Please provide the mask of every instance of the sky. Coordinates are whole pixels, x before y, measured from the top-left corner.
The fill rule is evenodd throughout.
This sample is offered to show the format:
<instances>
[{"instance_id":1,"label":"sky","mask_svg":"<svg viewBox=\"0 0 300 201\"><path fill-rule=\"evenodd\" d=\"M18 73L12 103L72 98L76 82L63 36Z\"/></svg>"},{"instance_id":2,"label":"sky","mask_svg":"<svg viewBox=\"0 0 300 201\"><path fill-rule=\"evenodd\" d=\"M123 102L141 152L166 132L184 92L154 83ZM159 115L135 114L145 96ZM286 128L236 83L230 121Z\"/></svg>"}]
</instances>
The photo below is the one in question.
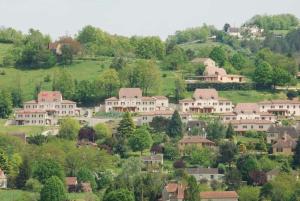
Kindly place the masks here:
<instances>
[{"instance_id":1,"label":"sky","mask_svg":"<svg viewBox=\"0 0 300 201\"><path fill-rule=\"evenodd\" d=\"M63 35L73 35L86 25L92 25L100 28L110 33L128 36L137 35L152 35L159 36L163 39L172 34L176 31L191 27L200 26L204 23L213 25L220 29L226 22L234 26L238 26L256 14L271 14L290 13L295 15L300 19L300 0L0 0L0 26L12 27L27 33L29 28L35 28L55 39Z\"/></svg>"}]
</instances>

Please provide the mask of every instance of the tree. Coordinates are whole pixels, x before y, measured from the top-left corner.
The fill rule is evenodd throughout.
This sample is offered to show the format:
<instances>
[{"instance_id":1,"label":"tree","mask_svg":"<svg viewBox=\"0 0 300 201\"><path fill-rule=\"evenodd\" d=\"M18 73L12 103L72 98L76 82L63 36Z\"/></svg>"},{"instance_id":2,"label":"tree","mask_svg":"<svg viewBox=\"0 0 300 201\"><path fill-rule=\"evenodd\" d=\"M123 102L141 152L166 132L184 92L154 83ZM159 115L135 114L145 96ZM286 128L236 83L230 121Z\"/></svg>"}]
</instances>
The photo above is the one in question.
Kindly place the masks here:
<instances>
[{"instance_id":1,"label":"tree","mask_svg":"<svg viewBox=\"0 0 300 201\"><path fill-rule=\"evenodd\" d=\"M167 118L160 116L156 116L151 120L153 121L149 123L150 127L154 129L157 132L166 132L168 125L170 120Z\"/></svg>"},{"instance_id":2,"label":"tree","mask_svg":"<svg viewBox=\"0 0 300 201\"><path fill-rule=\"evenodd\" d=\"M250 177L250 173L253 171L255 171L259 170L259 165L257 160L254 156L248 155L244 156L243 154L237 161L236 166L237 164L237 169L241 172L243 180L248 181L248 183L250 183L252 182Z\"/></svg>"},{"instance_id":3,"label":"tree","mask_svg":"<svg viewBox=\"0 0 300 201\"><path fill-rule=\"evenodd\" d=\"M120 86L120 81L118 73L115 69L110 69L112 68L108 69L107 69L102 72L99 78L99 83L101 88L105 91L106 97L111 97L116 91Z\"/></svg>"},{"instance_id":4,"label":"tree","mask_svg":"<svg viewBox=\"0 0 300 201\"><path fill-rule=\"evenodd\" d=\"M239 53L237 53L232 56L230 61L234 68L239 70L243 68L244 66L245 68L246 63L246 59L243 54Z\"/></svg>"},{"instance_id":5,"label":"tree","mask_svg":"<svg viewBox=\"0 0 300 201\"><path fill-rule=\"evenodd\" d=\"M126 189L120 189L112 191L111 191L107 193L105 193L103 200L104 201L134 201L134 197L132 193Z\"/></svg>"},{"instance_id":6,"label":"tree","mask_svg":"<svg viewBox=\"0 0 300 201\"><path fill-rule=\"evenodd\" d=\"M0 90L0 118L8 118L11 113L12 113L13 107L12 109L13 105L11 95L11 94L7 92L9 91L4 90Z\"/></svg>"},{"instance_id":7,"label":"tree","mask_svg":"<svg viewBox=\"0 0 300 201\"><path fill-rule=\"evenodd\" d=\"M226 133L226 129L224 125L218 120L212 120L214 121L210 122L209 123L206 130L207 134L207 138L210 140L217 142L220 140L225 138Z\"/></svg>"},{"instance_id":8,"label":"tree","mask_svg":"<svg viewBox=\"0 0 300 201\"><path fill-rule=\"evenodd\" d=\"M229 123L226 131L226 138L228 139L232 139L235 133L233 127L231 123Z\"/></svg>"},{"instance_id":9,"label":"tree","mask_svg":"<svg viewBox=\"0 0 300 201\"><path fill-rule=\"evenodd\" d=\"M39 180L42 184L45 184L46 180L53 176L59 177L58 178L62 181L64 181L64 173L63 169L60 164L53 160L47 159L49 160L41 160L36 162L33 167L32 174L33 178L35 178Z\"/></svg>"},{"instance_id":10,"label":"tree","mask_svg":"<svg viewBox=\"0 0 300 201\"><path fill-rule=\"evenodd\" d=\"M129 137L134 133L135 129L135 125L132 118L130 113L129 112L125 112L127 113L124 113L122 120L121 120L118 128L117 129L117 136L116 136L118 140L123 140Z\"/></svg>"},{"instance_id":11,"label":"tree","mask_svg":"<svg viewBox=\"0 0 300 201\"><path fill-rule=\"evenodd\" d=\"M76 139L80 128L80 126L79 122L75 119L70 118L66 118L62 120L61 123L59 131L58 136L65 139L72 140Z\"/></svg>"},{"instance_id":12,"label":"tree","mask_svg":"<svg viewBox=\"0 0 300 201\"><path fill-rule=\"evenodd\" d=\"M224 47L220 46L216 46L218 47L214 47L209 56L212 59L220 66L224 66L224 65L227 60L227 55L225 50Z\"/></svg>"},{"instance_id":13,"label":"tree","mask_svg":"<svg viewBox=\"0 0 300 201\"><path fill-rule=\"evenodd\" d=\"M88 169L86 168L82 168L78 171L77 175L76 175L79 182L89 182L93 190L96 190L97 186L96 180L95 179L95 175Z\"/></svg>"},{"instance_id":14,"label":"tree","mask_svg":"<svg viewBox=\"0 0 300 201\"><path fill-rule=\"evenodd\" d=\"M8 156L3 152L5 151L0 150L0 169L1 169L6 173L8 173L9 169Z\"/></svg>"},{"instance_id":15,"label":"tree","mask_svg":"<svg viewBox=\"0 0 300 201\"><path fill-rule=\"evenodd\" d=\"M138 57L146 59L163 59L165 52L164 45L160 38L158 37L144 37L140 39L139 38L137 42L136 53Z\"/></svg>"},{"instance_id":16,"label":"tree","mask_svg":"<svg viewBox=\"0 0 300 201\"><path fill-rule=\"evenodd\" d=\"M60 63L64 65L68 65L72 64L73 60L73 52L71 46L66 44L63 44L61 48Z\"/></svg>"},{"instance_id":17,"label":"tree","mask_svg":"<svg viewBox=\"0 0 300 201\"><path fill-rule=\"evenodd\" d=\"M16 187L19 189L21 189L25 187L26 181L30 178L31 174L31 169L28 158L26 157L25 157L22 163L20 168L19 169L19 173L16 179Z\"/></svg>"},{"instance_id":18,"label":"tree","mask_svg":"<svg viewBox=\"0 0 300 201\"><path fill-rule=\"evenodd\" d=\"M146 127L140 127L142 128L138 128L129 139L129 144L132 150L135 151L140 151L142 156L142 154L144 149L150 148L152 144L152 138L149 132Z\"/></svg>"},{"instance_id":19,"label":"tree","mask_svg":"<svg viewBox=\"0 0 300 201\"><path fill-rule=\"evenodd\" d=\"M178 46L176 46L172 48L172 49L169 53L165 58L164 60L164 64L165 68L169 69L170 70L178 70L183 68L183 65L187 63L188 59L184 50Z\"/></svg>"},{"instance_id":20,"label":"tree","mask_svg":"<svg viewBox=\"0 0 300 201\"><path fill-rule=\"evenodd\" d=\"M232 169L232 168L228 170L225 175L225 182L228 187L229 190L235 190L239 188L242 180L242 177L240 173L237 169Z\"/></svg>"},{"instance_id":21,"label":"tree","mask_svg":"<svg viewBox=\"0 0 300 201\"><path fill-rule=\"evenodd\" d=\"M289 90L286 95L289 100L293 100L294 98L298 97L298 92L293 90Z\"/></svg>"},{"instance_id":22,"label":"tree","mask_svg":"<svg viewBox=\"0 0 300 201\"><path fill-rule=\"evenodd\" d=\"M227 32L230 27L231 27L229 23L225 23L223 29L224 32Z\"/></svg>"},{"instance_id":23,"label":"tree","mask_svg":"<svg viewBox=\"0 0 300 201\"><path fill-rule=\"evenodd\" d=\"M11 94L13 107L22 107L23 105L23 95L22 90L20 86L19 86L15 88L11 91Z\"/></svg>"},{"instance_id":24,"label":"tree","mask_svg":"<svg viewBox=\"0 0 300 201\"><path fill-rule=\"evenodd\" d=\"M78 139L81 140L85 139L86 140L93 142L95 142L96 138L96 136L95 131L93 127L85 126L81 128L80 129L78 135Z\"/></svg>"},{"instance_id":25,"label":"tree","mask_svg":"<svg viewBox=\"0 0 300 201\"><path fill-rule=\"evenodd\" d=\"M96 138L97 140L102 139L108 138L112 136L112 130L107 124L103 123L99 123L95 125L94 128L96 136Z\"/></svg>"},{"instance_id":26,"label":"tree","mask_svg":"<svg viewBox=\"0 0 300 201\"><path fill-rule=\"evenodd\" d=\"M227 163L231 164L231 161L232 163L237 153L237 148L235 144L231 142L225 142L221 144L219 148L220 158L219 156L219 161L223 163Z\"/></svg>"},{"instance_id":27,"label":"tree","mask_svg":"<svg viewBox=\"0 0 300 201\"><path fill-rule=\"evenodd\" d=\"M282 86L287 85L291 82L292 78L292 77L289 72L281 68L277 67L275 67L274 69L273 67L272 80L272 84L274 89L276 85L278 86Z\"/></svg>"},{"instance_id":28,"label":"tree","mask_svg":"<svg viewBox=\"0 0 300 201\"><path fill-rule=\"evenodd\" d=\"M262 62L258 64L254 72L253 77L253 81L260 85L264 86L268 86L272 84L272 68L269 63L265 62Z\"/></svg>"},{"instance_id":29,"label":"tree","mask_svg":"<svg viewBox=\"0 0 300 201\"><path fill-rule=\"evenodd\" d=\"M241 201L255 201L259 200L259 197L260 193L259 188L250 186L244 186L238 191L239 199Z\"/></svg>"},{"instance_id":30,"label":"tree","mask_svg":"<svg viewBox=\"0 0 300 201\"><path fill-rule=\"evenodd\" d=\"M186 84L185 80L181 79L183 78L177 77L176 76L175 83L175 99L178 103L179 100L184 98L185 96L186 88Z\"/></svg>"},{"instance_id":31,"label":"tree","mask_svg":"<svg viewBox=\"0 0 300 201\"><path fill-rule=\"evenodd\" d=\"M52 87L53 91L60 91L64 97L64 98L68 99L72 99L74 95L75 87L74 81L71 74L65 69L60 69L60 70L55 72L53 76L53 78Z\"/></svg>"},{"instance_id":32,"label":"tree","mask_svg":"<svg viewBox=\"0 0 300 201\"><path fill-rule=\"evenodd\" d=\"M126 58L122 57L114 57L114 58L110 66L110 68L112 68L116 70L116 71L120 71L121 70L126 66L127 62Z\"/></svg>"},{"instance_id":33,"label":"tree","mask_svg":"<svg viewBox=\"0 0 300 201\"><path fill-rule=\"evenodd\" d=\"M178 147L176 145L170 144L165 144L164 149L164 156L165 158L170 160L174 160L178 158L180 154L179 153Z\"/></svg>"},{"instance_id":34,"label":"tree","mask_svg":"<svg viewBox=\"0 0 300 201\"><path fill-rule=\"evenodd\" d=\"M167 133L170 137L178 137L182 136L183 132L183 127L182 123L181 118L178 111L176 110L173 114L170 121L168 126Z\"/></svg>"},{"instance_id":35,"label":"tree","mask_svg":"<svg viewBox=\"0 0 300 201\"><path fill-rule=\"evenodd\" d=\"M205 148L198 149L194 147L190 147L192 148L192 150L190 154L189 160L191 164L195 165L199 165L205 167L211 167L215 161L216 157L216 155L211 149Z\"/></svg>"},{"instance_id":36,"label":"tree","mask_svg":"<svg viewBox=\"0 0 300 201\"><path fill-rule=\"evenodd\" d=\"M297 141L296 147L294 152L293 159L293 163L292 163L294 167L300 167L300 136Z\"/></svg>"},{"instance_id":37,"label":"tree","mask_svg":"<svg viewBox=\"0 0 300 201\"><path fill-rule=\"evenodd\" d=\"M46 201L65 201L67 198L65 187L62 181L58 177L54 176L53 176L46 180L46 181L41 191L40 198L41 196L41 200Z\"/></svg>"},{"instance_id":38,"label":"tree","mask_svg":"<svg viewBox=\"0 0 300 201\"><path fill-rule=\"evenodd\" d=\"M35 135L27 137L26 139L29 144L41 145L47 142L48 141L48 137L44 135L40 134L36 135Z\"/></svg>"},{"instance_id":39,"label":"tree","mask_svg":"<svg viewBox=\"0 0 300 201\"><path fill-rule=\"evenodd\" d=\"M195 177L193 176L189 176L187 180L187 186L188 186L185 191L185 194L184 201L199 201L200 199L200 190Z\"/></svg>"}]
</instances>

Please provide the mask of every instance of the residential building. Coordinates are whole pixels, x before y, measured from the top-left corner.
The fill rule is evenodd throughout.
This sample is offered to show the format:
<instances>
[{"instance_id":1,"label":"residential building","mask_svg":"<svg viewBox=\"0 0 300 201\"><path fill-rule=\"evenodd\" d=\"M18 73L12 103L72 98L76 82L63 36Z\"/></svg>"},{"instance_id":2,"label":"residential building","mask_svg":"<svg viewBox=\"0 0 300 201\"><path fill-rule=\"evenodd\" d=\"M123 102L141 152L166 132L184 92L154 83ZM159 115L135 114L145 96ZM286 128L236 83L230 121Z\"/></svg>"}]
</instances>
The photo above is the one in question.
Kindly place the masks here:
<instances>
[{"instance_id":1,"label":"residential building","mask_svg":"<svg viewBox=\"0 0 300 201\"><path fill-rule=\"evenodd\" d=\"M289 135L290 137L296 140L297 140L300 135L299 131L294 127L290 126L275 126L273 125L268 129L267 134L267 143L271 143L271 144L275 143L278 139L282 138L285 134Z\"/></svg>"},{"instance_id":2,"label":"residential building","mask_svg":"<svg viewBox=\"0 0 300 201\"><path fill-rule=\"evenodd\" d=\"M224 174L220 174L218 168L204 168L199 167L195 168L187 168L186 170L188 174L195 177L198 183L202 182L200 183L206 182L210 183L211 181L215 181L222 182L224 177Z\"/></svg>"},{"instance_id":3,"label":"residential building","mask_svg":"<svg viewBox=\"0 0 300 201\"><path fill-rule=\"evenodd\" d=\"M7 177L2 169L0 167L0 189L8 188L7 187Z\"/></svg>"},{"instance_id":4,"label":"residential building","mask_svg":"<svg viewBox=\"0 0 300 201\"><path fill-rule=\"evenodd\" d=\"M238 194L234 191L210 191L212 192L206 191L207 192L203 191L205 192L200 192L200 197L201 201L238 201Z\"/></svg>"},{"instance_id":5,"label":"residential building","mask_svg":"<svg viewBox=\"0 0 300 201\"><path fill-rule=\"evenodd\" d=\"M142 112L138 114L136 118L133 118L137 120L136 121L137 125L141 126L142 125L147 124L151 122L152 122L154 117L159 117L157 116L164 117L170 119L172 116L174 112L173 110L162 110L160 111L146 112ZM188 113L179 112L182 122L186 123L187 122L192 119L192 114Z\"/></svg>"},{"instance_id":6,"label":"residential building","mask_svg":"<svg viewBox=\"0 0 300 201\"><path fill-rule=\"evenodd\" d=\"M66 177L66 184L68 192L76 192L77 190L78 183L77 181L77 177Z\"/></svg>"},{"instance_id":7,"label":"residential building","mask_svg":"<svg viewBox=\"0 0 300 201\"><path fill-rule=\"evenodd\" d=\"M213 148L215 147L215 143L201 136L184 136L178 143L178 147L181 153L183 153L183 152L187 146L195 146L200 148L205 147L209 148Z\"/></svg>"},{"instance_id":8,"label":"residential building","mask_svg":"<svg viewBox=\"0 0 300 201\"><path fill-rule=\"evenodd\" d=\"M21 125L52 125L56 124L59 117L72 116L76 116L80 114L80 110L77 107L75 102L68 100L63 100L61 92L56 91L43 91L38 94L37 100L28 101L24 103L23 109L17 110L15 118L16 124Z\"/></svg>"},{"instance_id":9,"label":"residential building","mask_svg":"<svg viewBox=\"0 0 300 201\"><path fill-rule=\"evenodd\" d=\"M297 144L297 141L288 135L288 134L284 134L282 138L278 139L272 146L273 154L278 155L276 154L288 155L292 155Z\"/></svg>"},{"instance_id":10,"label":"residential building","mask_svg":"<svg viewBox=\"0 0 300 201\"><path fill-rule=\"evenodd\" d=\"M188 122L187 120L186 127L186 131L191 134L196 134L193 132L197 132L198 136L199 135L201 134L205 136L207 125L208 124L204 121L198 120L189 120Z\"/></svg>"},{"instance_id":11,"label":"residential building","mask_svg":"<svg viewBox=\"0 0 300 201\"><path fill-rule=\"evenodd\" d=\"M227 34L234 37L241 38L242 36L240 30L240 28L236 27L229 27L227 31Z\"/></svg>"},{"instance_id":12,"label":"residential building","mask_svg":"<svg viewBox=\"0 0 300 201\"><path fill-rule=\"evenodd\" d=\"M179 101L181 111L183 112L198 113L219 113L232 112L233 108L233 106L232 102L226 99L221 98L218 96L218 92L214 89L196 89L193 95L193 99L184 99Z\"/></svg>"},{"instance_id":13,"label":"residential building","mask_svg":"<svg viewBox=\"0 0 300 201\"><path fill-rule=\"evenodd\" d=\"M229 121L226 123L231 123L233 127L235 132L243 134L241 133L243 133L247 131L252 131L250 130L257 131L266 132L271 126L273 124L271 121L265 120L259 120L247 119L243 119L241 120L235 120Z\"/></svg>"},{"instance_id":14,"label":"residential building","mask_svg":"<svg viewBox=\"0 0 300 201\"><path fill-rule=\"evenodd\" d=\"M184 192L186 188L183 184L177 183L168 183L164 188L162 192L162 201L183 201L184 199Z\"/></svg>"},{"instance_id":15,"label":"residential building","mask_svg":"<svg viewBox=\"0 0 300 201\"><path fill-rule=\"evenodd\" d=\"M273 122L275 122L277 118L276 117L274 114L266 112L260 112L260 109L258 104L254 103L238 103L233 110L233 112L225 113L220 114L220 119L224 122L226 122L234 120L248 120L246 119L253 120L267 120Z\"/></svg>"},{"instance_id":16,"label":"residential building","mask_svg":"<svg viewBox=\"0 0 300 201\"><path fill-rule=\"evenodd\" d=\"M152 170L154 172L159 171L161 168L163 164L163 154L153 154L149 156L143 156L141 157L142 161L145 165L147 170Z\"/></svg>"},{"instance_id":17,"label":"residential building","mask_svg":"<svg viewBox=\"0 0 300 201\"><path fill-rule=\"evenodd\" d=\"M296 100L275 100L259 102L259 107L261 112L268 112L278 116L300 116L300 101L295 99Z\"/></svg>"},{"instance_id":18,"label":"residential building","mask_svg":"<svg viewBox=\"0 0 300 201\"><path fill-rule=\"evenodd\" d=\"M163 96L156 96L148 97L142 96L142 90L139 88L122 88L119 90L119 94L118 98L116 97L112 97L105 100L105 112L127 112L125 111L132 112L148 112L159 111L168 110L169 103L167 98Z\"/></svg>"}]
</instances>

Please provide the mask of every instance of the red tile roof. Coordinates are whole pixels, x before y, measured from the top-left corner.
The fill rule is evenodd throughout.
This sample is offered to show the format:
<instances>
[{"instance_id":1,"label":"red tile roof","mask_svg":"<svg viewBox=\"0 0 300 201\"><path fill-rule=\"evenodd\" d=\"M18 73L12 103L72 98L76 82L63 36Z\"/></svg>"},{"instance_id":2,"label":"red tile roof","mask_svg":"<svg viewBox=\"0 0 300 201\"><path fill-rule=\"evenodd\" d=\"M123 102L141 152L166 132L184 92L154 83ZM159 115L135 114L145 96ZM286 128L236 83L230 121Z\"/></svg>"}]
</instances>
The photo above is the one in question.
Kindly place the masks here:
<instances>
[{"instance_id":1,"label":"red tile roof","mask_svg":"<svg viewBox=\"0 0 300 201\"><path fill-rule=\"evenodd\" d=\"M130 98L134 98L136 97L141 98L142 96L142 90L139 88L121 88L119 91L119 98L124 98L122 97Z\"/></svg>"},{"instance_id":2,"label":"red tile roof","mask_svg":"<svg viewBox=\"0 0 300 201\"><path fill-rule=\"evenodd\" d=\"M295 99L296 100L276 100L264 101L257 103L261 105L262 104L300 104L300 101Z\"/></svg>"},{"instance_id":3,"label":"red tile roof","mask_svg":"<svg viewBox=\"0 0 300 201\"><path fill-rule=\"evenodd\" d=\"M166 187L165 188L168 193L176 193L177 195L177 199L184 199L184 192L186 187L184 185L175 183L168 183Z\"/></svg>"},{"instance_id":4,"label":"red tile roof","mask_svg":"<svg viewBox=\"0 0 300 201\"><path fill-rule=\"evenodd\" d=\"M254 103L238 103L235 108L234 111L238 113L255 113L253 112L257 113L259 112L259 108L258 104Z\"/></svg>"},{"instance_id":5,"label":"red tile roof","mask_svg":"<svg viewBox=\"0 0 300 201\"><path fill-rule=\"evenodd\" d=\"M58 91L43 91L38 94L38 102L53 102L62 101L62 94Z\"/></svg>"},{"instance_id":6,"label":"red tile roof","mask_svg":"<svg viewBox=\"0 0 300 201\"><path fill-rule=\"evenodd\" d=\"M225 70L225 69L213 66L207 66L205 69L203 74L206 76L216 76L214 75L226 76L227 74Z\"/></svg>"},{"instance_id":7,"label":"red tile roof","mask_svg":"<svg viewBox=\"0 0 300 201\"><path fill-rule=\"evenodd\" d=\"M185 136L178 142L181 143L185 143L183 144L192 143L208 143L214 145L215 143L207 139L200 136Z\"/></svg>"},{"instance_id":8,"label":"red tile roof","mask_svg":"<svg viewBox=\"0 0 300 201\"><path fill-rule=\"evenodd\" d=\"M197 99L213 99L217 100L218 98L218 92L214 89L196 89L193 95L194 98Z\"/></svg>"},{"instance_id":9,"label":"red tile roof","mask_svg":"<svg viewBox=\"0 0 300 201\"><path fill-rule=\"evenodd\" d=\"M263 120L249 119L243 119L241 120L231 120L230 122L233 124L272 124L272 122L267 120Z\"/></svg>"},{"instance_id":10,"label":"red tile roof","mask_svg":"<svg viewBox=\"0 0 300 201\"><path fill-rule=\"evenodd\" d=\"M210 191L212 192L206 191L208 192L200 192L200 198L203 199L227 199L231 198L236 199L238 198L238 194L234 191Z\"/></svg>"}]
</instances>

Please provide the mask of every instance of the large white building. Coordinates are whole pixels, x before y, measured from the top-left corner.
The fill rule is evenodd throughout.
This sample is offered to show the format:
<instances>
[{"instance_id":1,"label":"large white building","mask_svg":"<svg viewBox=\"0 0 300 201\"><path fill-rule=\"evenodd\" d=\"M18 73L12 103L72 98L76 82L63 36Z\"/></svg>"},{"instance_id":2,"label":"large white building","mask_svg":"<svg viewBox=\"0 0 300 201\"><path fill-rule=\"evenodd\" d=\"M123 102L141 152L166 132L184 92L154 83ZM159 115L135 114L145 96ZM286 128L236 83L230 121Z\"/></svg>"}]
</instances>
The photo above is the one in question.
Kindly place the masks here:
<instances>
[{"instance_id":1,"label":"large white building","mask_svg":"<svg viewBox=\"0 0 300 201\"><path fill-rule=\"evenodd\" d=\"M268 112L278 116L300 116L300 101L295 99L296 100L275 100L259 102L258 104L261 112Z\"/></svg>"},{"instance_id":2,"label":"large white building","mask_svg":"<svg viewBox=\"0 0 300 201\"><path fill-rule=\"evenodd\" d=\"M53 125L57 123L57 118L61 117L70 116L77 116L80 112L76 105L76 102L71 101L67 100L63 100L61 92L56 91L43 91L38 94L37 100L28 101L24 103L23 109L16 111L16 117L15 115L16 124L21 125Z\"/></svg>"},{"instance_id":3,"label":"large white building","mask_svg":"<svg viewBox=\"0 0 300 201\"><path fill-rule=\"evenodd\" d=\"M119 90L119 94L118 98L116 97L112 97L105 100L105 112L127 112L125 111L132 112L146 112L163 111L168 110L169 102L167 98L163 96L158 96L146 97L142 95L142 90L139 88L122 88Z\"/></svg>"},{"instance_id":4,"label":"large white building","mask_svg":"<svg viewBox=\"0 0 300 201\"><path fill-rule=\"evenodd\" d=\"M184 99L179 101L180 104L180 108L182 112L201 113L219 113L232 112L233 110L233 106L232 102L226 99L218 97L218 92L214 89L196 89L193 95L193 99Z\"/></svg>"}]
</instances>

